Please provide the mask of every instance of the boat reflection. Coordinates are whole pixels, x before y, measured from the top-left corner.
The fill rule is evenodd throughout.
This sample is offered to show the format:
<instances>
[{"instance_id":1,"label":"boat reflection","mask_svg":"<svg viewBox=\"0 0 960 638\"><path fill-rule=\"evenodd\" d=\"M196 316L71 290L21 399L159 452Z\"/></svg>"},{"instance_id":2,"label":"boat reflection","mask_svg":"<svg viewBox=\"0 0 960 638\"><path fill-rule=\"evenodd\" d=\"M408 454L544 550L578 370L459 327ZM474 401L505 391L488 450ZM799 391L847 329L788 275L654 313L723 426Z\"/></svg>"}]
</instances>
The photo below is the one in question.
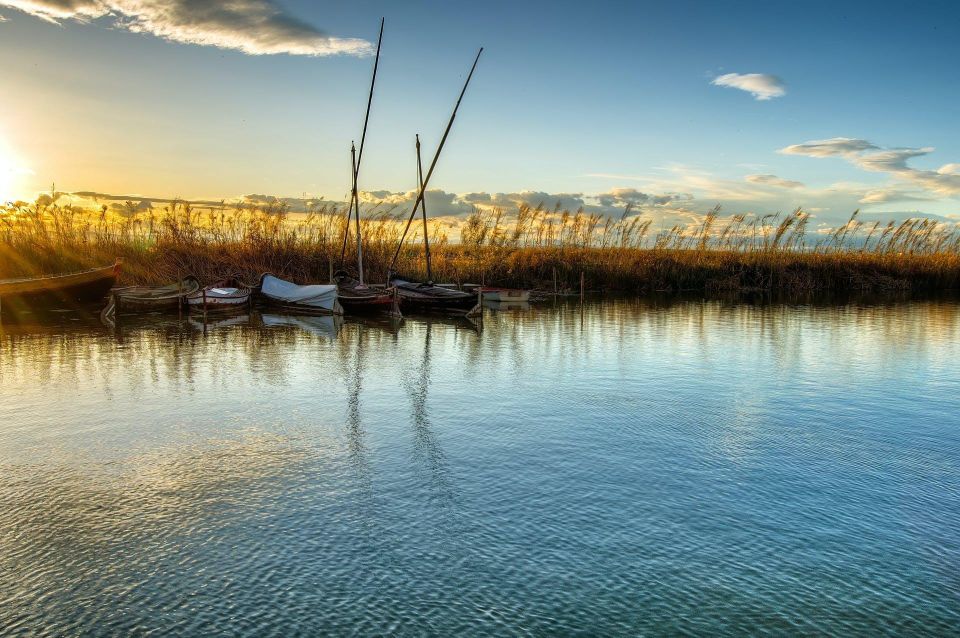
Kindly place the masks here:
<instances>
[{"instance_id":1,"label":"boat reflection","mask_svg":"<svg viewBox=\"0 0 960 638\"><path fill-rule=\"evenodd\" d=\"M484 308L485 308L497 311L523 311L531 309L531 304L527 301L500 301L485 299L484 298L483 303Z\"/></svg>"},{"instance_id":2,"label":"boat reflection","mask_svg":"<svg viewBox=\"0 0 960 638\"><path fill-rule=\"evenodd\" d=\"M280 327L295 328L314 335L332 339L337 337L343 324L342 316L328 315L316 315L277 313L263 313L259 315L261 324L267 328L276 328Z\"/></svg>"}]
</instances>

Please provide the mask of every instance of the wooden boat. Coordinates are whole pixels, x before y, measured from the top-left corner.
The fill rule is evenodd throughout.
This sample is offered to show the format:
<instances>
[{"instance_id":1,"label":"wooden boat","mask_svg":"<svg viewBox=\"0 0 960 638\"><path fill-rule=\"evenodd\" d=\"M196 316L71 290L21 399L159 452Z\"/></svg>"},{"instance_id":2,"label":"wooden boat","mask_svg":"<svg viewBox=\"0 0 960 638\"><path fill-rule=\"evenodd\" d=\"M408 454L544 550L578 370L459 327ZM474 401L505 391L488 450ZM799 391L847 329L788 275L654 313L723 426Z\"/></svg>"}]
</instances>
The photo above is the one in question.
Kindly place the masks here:
<instances>
[{"instance_id":1,"label":"wooden boat","mask_svg":"<svg viewBox=\"0 0 960 638\"><path fill-rule=\"evenodd\" d=\"M478 307L478 295L474 293L444 287L429 283L423 283L392 277L389 283L396 288L404 306L421 311L438 311L462 314L475 314Z\"/></svg>"},{"instance_id":2,"label":"wooden boat","mask_svg":"<svg viewBox=\"0 0 960 638\"><path fill-rule=\"evenodd\" d=\"M481 287L480 290L485 301L510 302L528 302L530 297L530 292L526 290L491 287Z\"/></svg>"},{"instance_id":3,"label":"wooden boat","mask_svg":"<svg viewBox=\"0 0 960 638\"><path fill-rule=\"evenodd\" d=\"M114 288L111 303L119 303L119 309L124 312L143 312L167 310L175 310L181 307L185 302L185 297L200 290L200 284L197 279L192 276L187 276L179 282L163 286L150 287L146 286L133 286L115 289Z\"/></svg>"},{"instance_id":4,"label":"wooden boat","mask_svg":"<svg viewBox=\"0 0 960 638\"><path fill-rule=\"evenodd\" d=\"M313 284L309 285L300 285L280 279L269 273L261 276L259 289L261 297L269 304L301 312L323 314L343 314L343 309L338 300L338 290L336 285Z\"/></svg>"},{"instance_id":5,"label":"wooden boat","mask_svg":"<svg viewBox=\"0 0 960 638\"><path fill-rule=\"evenodd\" d=\"M383 287L371 287L364 283L363 248L358 191L359 170L362 158L370 112L375 85L384 25L382 20L373 69L368 101L360 143L359 156L355 145L351 144L352 179L350 204L348 205L340 262L342 266L350 233L350 224L352 216L355 222L357 260L356 277L352 277L345 271L341 270L336 273L333 280L338 290L338 300L346 312L353 314L383 312L396 316L400 316L399 304L394 290Z\"/></svg>"},{"instance_id":6,"label":"wooden boat","mask_svg":"<svg viewBox=\"0 0 960 638\"><path fill-rule=\"evenodd\" d=\"M61 275L43 277L23 278L0 280L0 300L21 300L34 303L49 302L59 302L68 304L82 302L94 302L104 298L115 284L121 270L121 263L118 259L114 265Z\"/></svg>"},{"instance_id":7,"label":"wooden boat","mask_svg":"<svg viewBox=\"0 0 960 638\"><path fill-rule=\"evenodd\" d=\"M334 279L338 290L338 301L343 307L345 312L352 314L359 313L384 312L399 315L399 298L393 288L373 287L365 284L341 271L336 274Z\"/></svg>"},{"instance_id":8,"label":"wooden boat","mask_svg":"<svg viewBox=\"0 0 960 638\"><path fill-rule=\"evenodd\" d=\"M429 182L455 119L458 110L483 51L482 47L477 54L434 155L429 169L424 174L421 158L421 147L418 134L416 139L417 173L417 184L418 194L388 269L388 283L396 287L405 307L426 311L440 311L470 316L482 314L477 294L443 287L433 283L429 245L429 232L425 202L425 196ZM410 226L418 211L418 207L422 211L423 223L423 236L426 266L427 282L422 283L395 276L395 267Z\"/></svg>"},{"instance_id":9,"label":"wooden boat","mask_svg":"<svg viewBox=\"0 0 960 638\"><path fill-rule=\"evenodd\" d=\"M187 303L192 310L201 310L207 312L219 312L241 310L246 309L249 305L252 293L252 289L239 283L235 280L230 279L221 281L196 291L186 296Z\"/></svg>"}]
</instances>

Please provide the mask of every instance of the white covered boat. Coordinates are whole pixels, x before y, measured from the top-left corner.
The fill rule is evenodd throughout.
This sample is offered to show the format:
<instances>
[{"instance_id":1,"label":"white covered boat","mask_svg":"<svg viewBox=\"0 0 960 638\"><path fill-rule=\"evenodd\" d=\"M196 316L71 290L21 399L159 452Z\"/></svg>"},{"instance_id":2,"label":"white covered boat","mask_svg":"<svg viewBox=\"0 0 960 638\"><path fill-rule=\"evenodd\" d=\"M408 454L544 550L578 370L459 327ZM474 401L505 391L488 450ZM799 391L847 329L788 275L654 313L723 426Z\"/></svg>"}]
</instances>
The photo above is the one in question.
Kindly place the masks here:
<instances>
[{"instance_id":1,"label":"white covered boat","mask_svg":"<svg viewBox=\"0 0 960 638\"><path fill-rule=\"evenodd\" d=\"M343 310L338 301L337 293L338 289L336 285L325 285L321 284L301 285L286 281L268 273L261 276L260 285L260 292L263 298L269 303L286 308L300 311L324 314L343 314Z\"/></svg>"}]
</instances>

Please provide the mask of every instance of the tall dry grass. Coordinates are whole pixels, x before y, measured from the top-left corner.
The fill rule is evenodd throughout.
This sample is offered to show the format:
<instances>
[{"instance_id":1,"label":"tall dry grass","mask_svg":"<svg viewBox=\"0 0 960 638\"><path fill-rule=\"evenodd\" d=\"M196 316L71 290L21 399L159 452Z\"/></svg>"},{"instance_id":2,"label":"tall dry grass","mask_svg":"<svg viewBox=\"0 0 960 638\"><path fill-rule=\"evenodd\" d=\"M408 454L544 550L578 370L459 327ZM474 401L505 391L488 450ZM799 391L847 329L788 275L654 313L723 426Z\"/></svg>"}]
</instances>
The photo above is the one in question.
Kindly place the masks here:
<instances>
[{"instance_id":1,"label":"tall dry grass","mask_svg":"<svg viewBox=\"0 0 960 638\"><path fill-rule=\"evenodd\" d=\"M439 281L474 282L557 290L578 288L582 272L588 288L640 292L663 291L909 291L954 289L960 282L960 234L958 227L924 219L864 225L855 212L845 225L810 234L808 214L799 209L788 215L722 217L717 207L695 225L653 229L651 220L626 209L620 218L523 205L510 215L501 209L475 211L459 224L460 242L450 242L445 225L434 222L430 228L434 276ZM98 209L94 210L58 204L56 195L0 208L0 278L65 272L123 260L125 282L164 283L189 273L209 282L230 274L251 280L268 271L299 281L325 281L339 264L344 227L343 211L325 204L293 216L281 203L262 206L235 204L196 209L186 201L147 211ZM402 229L403 211L374 211L362 220L365 273L369 281L383 281ZM425 276L421 228L417 223L401 254L397 270L411 277ZM344 258L348 267L355 262L355 245L352 237Z\"/></svg>"}]
</instances>

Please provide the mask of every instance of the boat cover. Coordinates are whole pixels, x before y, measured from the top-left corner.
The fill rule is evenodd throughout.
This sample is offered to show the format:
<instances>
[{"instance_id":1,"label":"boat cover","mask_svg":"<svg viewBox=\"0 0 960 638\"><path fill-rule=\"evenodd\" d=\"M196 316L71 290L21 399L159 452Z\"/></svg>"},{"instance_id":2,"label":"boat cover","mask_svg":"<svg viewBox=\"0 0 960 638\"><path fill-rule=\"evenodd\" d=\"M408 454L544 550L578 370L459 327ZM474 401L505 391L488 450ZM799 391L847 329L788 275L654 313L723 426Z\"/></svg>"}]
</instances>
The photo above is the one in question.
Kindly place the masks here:
<instances>
[{"instance_id":1,"label":"boat cover","mask_svg":"<svg viewBox=\"0 0 960 638\"><path fill-rule=\"evenodd\" d=\"M261 283L261 293L268 298L281 303L315 308L334 312L337 305L337 285L297 285L268 274L263 276Z\"/></svg>"}]
</instances>

